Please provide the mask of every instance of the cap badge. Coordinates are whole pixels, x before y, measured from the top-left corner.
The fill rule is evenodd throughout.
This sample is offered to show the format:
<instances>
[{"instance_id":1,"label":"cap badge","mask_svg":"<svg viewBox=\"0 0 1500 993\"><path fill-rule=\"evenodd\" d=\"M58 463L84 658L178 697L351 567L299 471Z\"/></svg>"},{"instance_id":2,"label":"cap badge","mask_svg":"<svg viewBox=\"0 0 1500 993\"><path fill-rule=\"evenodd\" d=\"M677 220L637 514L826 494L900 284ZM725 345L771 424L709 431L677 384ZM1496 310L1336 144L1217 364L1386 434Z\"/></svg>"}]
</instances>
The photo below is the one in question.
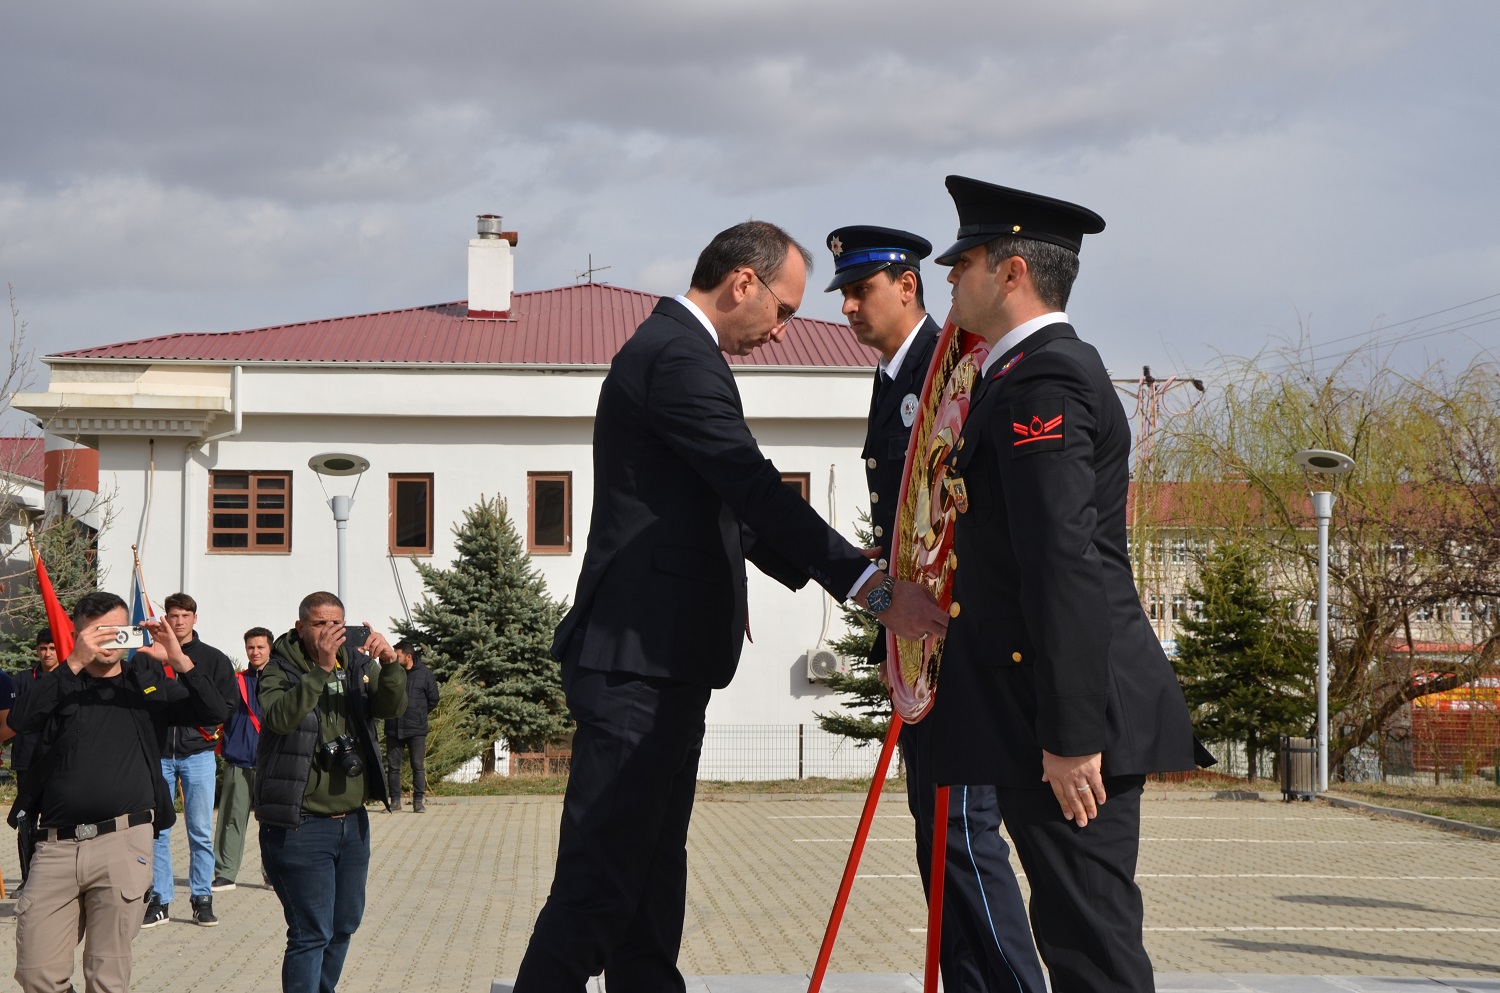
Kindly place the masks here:
<instances>
[{"instance_id":1,"label":"cap badge","mask_svg":"<svg viewBox=\"0 0 1500 993\"><path fill-rule=\"evenodd\" d=\"M829 246L832 254L836 257L842 254L843 250L842 240L838 237L832 237L829 242Z\"/></svg>"},{"instance_id":2,"label":"cap badge","mask_svg":"<svg viewBox=\"0 0 1500 993\"><path fill-rule=\"evenodd\" d=\"M1013 233L1018 233L1022 230L1020 225L1016 224L1018 225L1013 225L1012 229Z\"/></svg>"}]
</instances>

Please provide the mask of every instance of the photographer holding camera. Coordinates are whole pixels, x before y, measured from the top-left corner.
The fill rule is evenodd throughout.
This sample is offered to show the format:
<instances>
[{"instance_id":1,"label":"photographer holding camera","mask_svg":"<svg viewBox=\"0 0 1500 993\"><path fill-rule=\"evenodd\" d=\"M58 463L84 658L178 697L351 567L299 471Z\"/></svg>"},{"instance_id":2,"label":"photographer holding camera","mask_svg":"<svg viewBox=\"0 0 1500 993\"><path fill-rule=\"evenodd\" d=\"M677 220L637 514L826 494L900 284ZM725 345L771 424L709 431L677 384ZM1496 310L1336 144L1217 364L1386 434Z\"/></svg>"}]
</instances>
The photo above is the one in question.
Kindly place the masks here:
<instances>
[{"instance_id":1,"label":"photographer holding camera","mask_svg":"<svg viewBox=\"0 0 1500 993\"><path fill-rule=\"evenodd\" d=\"M332 593L319 591L302 599L295 628L277 639L260 681L259 696L263 717L257 754L254 799L264 869L282 904L289 936L282 968L282 987L288 993L314 993L335 990L352 937L362 918L369 857L369 823L363 804L374 799L389 804L374 720L399 716L406 708L406 674L383 635L362 627L363 645L347 644L343 603ZM372 675L372 657L382 663Z\"/></svg>"}]
</instances>

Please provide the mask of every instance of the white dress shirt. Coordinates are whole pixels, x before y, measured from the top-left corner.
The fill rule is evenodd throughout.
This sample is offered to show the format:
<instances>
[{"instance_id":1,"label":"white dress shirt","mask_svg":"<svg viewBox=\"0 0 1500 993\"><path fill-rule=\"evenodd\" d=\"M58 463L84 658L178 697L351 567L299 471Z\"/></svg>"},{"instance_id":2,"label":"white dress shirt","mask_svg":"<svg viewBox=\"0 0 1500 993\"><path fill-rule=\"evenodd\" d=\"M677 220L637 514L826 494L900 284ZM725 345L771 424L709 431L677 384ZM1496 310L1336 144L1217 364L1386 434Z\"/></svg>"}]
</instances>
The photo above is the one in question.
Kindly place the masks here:
<instances>
[{"instance_id":1,"label":"white dress shirt","mask_svg":"<svg viewBox=\"0 0 1500 993\"><path fill-rule=\"evenodd\" d=\"M1004 334L992 348L982 366L981 377L988 375L992 367L1002 356L1035 332L1053 323L1068 323L1067 313L1059 311L1045 314L1027 321Z\"/></svg>"}]
</instances>

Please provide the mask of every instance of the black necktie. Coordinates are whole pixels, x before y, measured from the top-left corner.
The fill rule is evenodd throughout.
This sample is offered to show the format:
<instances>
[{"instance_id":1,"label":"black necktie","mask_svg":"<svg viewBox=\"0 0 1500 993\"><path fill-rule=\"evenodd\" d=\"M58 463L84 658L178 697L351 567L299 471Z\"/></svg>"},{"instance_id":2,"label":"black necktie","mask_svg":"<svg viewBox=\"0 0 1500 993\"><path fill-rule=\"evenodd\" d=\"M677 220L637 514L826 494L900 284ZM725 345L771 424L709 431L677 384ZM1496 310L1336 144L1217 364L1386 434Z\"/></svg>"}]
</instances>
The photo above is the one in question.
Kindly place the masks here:
<instances>
[{"instance_id":1,"label":"black necktie","mask_svg":"<svg viewBox=\"0 0 1500 993\"><path fill-rule=\"evenodd\" d=\"M893 382L892 378L882 370L878 370L876 374L869 419L873 420L881 408Z\"/></svg>"}]
</instances>

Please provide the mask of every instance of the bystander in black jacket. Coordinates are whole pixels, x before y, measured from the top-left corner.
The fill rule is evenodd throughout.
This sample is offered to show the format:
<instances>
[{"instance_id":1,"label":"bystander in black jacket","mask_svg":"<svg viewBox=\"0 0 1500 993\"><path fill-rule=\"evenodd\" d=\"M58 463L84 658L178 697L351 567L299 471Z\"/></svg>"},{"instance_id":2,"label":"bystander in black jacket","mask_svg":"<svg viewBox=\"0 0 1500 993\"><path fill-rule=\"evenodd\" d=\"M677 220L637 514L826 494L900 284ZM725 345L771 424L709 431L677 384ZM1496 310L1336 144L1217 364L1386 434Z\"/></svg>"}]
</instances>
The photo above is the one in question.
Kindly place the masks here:
<instances>
[{"instance_id":1,"label":"bystander in black jacket","mask_svg":"<svg viewBox=\"0 0 1500 993\"><path fill-rule=\"evenodd\" d=\"M221 651L205 643L195 635L192 640L182 646L183 653L212 681L220 697L231 704L239 697L232 663ZM171 727L161 749L161 758L181 758L216 749L222 736L220 725L228 713L224 717L205 723Z\"/></svg>"},{"instance_id":2,"label":"bystander in black jacket","mask_svg":"<svg viewBox=\"0 0 1500 993\"><path fill-rule=\"evenodd\" d=\"M39 673L19 698L9 718L18 733L37 733L37 743L24 785L14 804L12 818L26 811L39 813L42 828L99 822L137 811L156 810L158 830L169 825L162 820L172 812L158 763L170 726L183 724L215 726L224 720L228 708L214 681L198 668L168 680L161 664L142 654L122 664L121 675L105 678L74 672L65 664L48 673Z\"/></svg>"},{"instance_id":3,"label":"bystander in black jacket","mask_svg":"<svg viewBox=\"0 0 1500 993\"><path fill-rule=\"evenodd\" d=\"M432 670L423 663L420 655L416 655L406 678L407 706L401 717L385 721L385 740L402 740L427 735L429 728L429 713L437 707L440 697L438 685Z\"/></svg>"}]
</instances>

